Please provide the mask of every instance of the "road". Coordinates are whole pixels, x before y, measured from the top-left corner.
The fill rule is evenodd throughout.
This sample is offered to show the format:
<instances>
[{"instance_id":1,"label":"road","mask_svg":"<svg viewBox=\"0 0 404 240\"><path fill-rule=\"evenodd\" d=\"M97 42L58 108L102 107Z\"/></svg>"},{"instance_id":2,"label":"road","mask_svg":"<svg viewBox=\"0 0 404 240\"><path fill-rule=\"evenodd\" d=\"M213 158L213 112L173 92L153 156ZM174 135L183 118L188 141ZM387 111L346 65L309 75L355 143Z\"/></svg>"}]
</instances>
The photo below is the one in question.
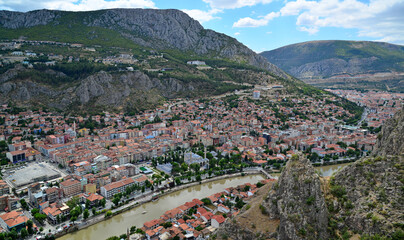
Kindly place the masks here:
<instances>
[{"instance_id":1,"label":"road","mask_svg":"<svg viewBox=\"0 0 404 240\"><path fill-rule=\"evenodd\" d=\"M368 108L365 107L360 121L358 122L357 127L361 127L362 122L366 119L369 111Z\"/></svg>"}]
</instances>

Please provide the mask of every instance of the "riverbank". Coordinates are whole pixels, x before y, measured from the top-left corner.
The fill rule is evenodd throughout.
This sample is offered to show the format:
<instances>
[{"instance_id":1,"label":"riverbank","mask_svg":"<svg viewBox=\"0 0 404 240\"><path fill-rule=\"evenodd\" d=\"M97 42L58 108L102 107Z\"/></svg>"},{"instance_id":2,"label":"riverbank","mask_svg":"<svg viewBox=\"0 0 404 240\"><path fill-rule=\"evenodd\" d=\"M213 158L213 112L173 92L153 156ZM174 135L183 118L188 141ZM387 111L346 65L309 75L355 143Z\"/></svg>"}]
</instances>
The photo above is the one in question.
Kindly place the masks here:
<instances>
[{"instance_id":1,"label":"riverbank","mask_svg":"<svg viewBox=\"0 0 404 240\"><path fill-rule=\"evenodd\" d=\"M63 236L77 233L81 231L87 231L84 229L91 227L96 224L99 224L103 222L111 219L123 213L128 212L133 209L152 202L152 195L159 191L152 192L145 195L140 196L129 203L112 210L112 215L106 219L103 214L101 214L89 219L82 225L76 225L70 229L70 231L59 233L54 237L65 239L76 239L74 238L62 238ZM247 171L247 172L228 174L220 176L213 177L208 179L205 179L200 182L194 182L182 185L169 189L158 195L160 199L161 198L170 194L171 195L181 191L195 187L200 185L204 185L208 184L212 182L224 180L229 179L233 179L245 176L254 175L260 175L262 180L264 175L261 171Z\"/></svg>"},{"instance_id":2,"label":"riverbank","mask_svg":"<svg viewBox=\"0 0 404 240\"><path fill-rule=\"evenodd\" d=\"M158 218L166 211L175 207L182 203L189 201L195 198L202 198L231 186L236 186L248 182L254 183L265 178L260 168L243 169L246 172L219 176L206 179L201 182L194 182L186 184L170 189L159 195L158 201L151 201L153 193L141 196L127 204L113 210L113 217L105 218L103 214L87 220L84 225L78 225L68 233L65 232L57 235L62 240L87 239L105 239L110 236L118 235L123 233L132 226L140 227L147 221ZM341 164L316 167L322 176L331 176L333 172L337 171L350 163ZM275 178L280 174L269 174ZM142 213L146 211L146 215Z\"/></svg>"}]
</instances>

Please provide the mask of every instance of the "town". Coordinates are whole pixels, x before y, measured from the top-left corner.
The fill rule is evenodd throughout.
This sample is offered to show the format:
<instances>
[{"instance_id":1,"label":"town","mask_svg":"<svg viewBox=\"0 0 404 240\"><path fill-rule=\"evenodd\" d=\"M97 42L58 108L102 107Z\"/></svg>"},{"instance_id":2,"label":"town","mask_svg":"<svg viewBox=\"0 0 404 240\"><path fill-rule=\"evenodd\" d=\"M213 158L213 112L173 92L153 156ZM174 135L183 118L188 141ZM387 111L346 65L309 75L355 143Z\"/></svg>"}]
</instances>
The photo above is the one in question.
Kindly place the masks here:
<instances>
[{"instance_id":1,"label":"town","mask_svg":"<svg viewBox=\"0 0 404 240\"><path fill-rule=\"evenodd\" d=\"M315 166L353 161L371 152L378 136L380 125L394 114L403 104L404 94L382 93L385 100L381 102L374 97L375 93L361 93L336 90L332 92L365 106L363 114L345 110L338 97L330 96L324 99L294 96L284 97L278 94L265 94L270 90L257 87L253 90L230 94L217 98L193 100L181 99L169 101L161 107L134 115L106 112L95 115L63 115L43 109L24 109L11 105L1 105L0 121L1 167L1 184L0 209L6 213L0 215L1 236L27 236L37 232L36 237L49 239L66 233L78 226L84 226L92 219L110 217L128 204L134 204L148 195L152 200L173 187L233 173L241 173L250 169L267 174L278 171L298 151L304 152ZM249 184L240 188L228 189L206 199L196 200L165 213L161 218L131 229L130 234L139 234L153 240L162 235L167 239L177 236L185 238L191 235L197 239L204 239L219 224L228 216L234 214L258 186Z\"/></svg>"}]
</instances>

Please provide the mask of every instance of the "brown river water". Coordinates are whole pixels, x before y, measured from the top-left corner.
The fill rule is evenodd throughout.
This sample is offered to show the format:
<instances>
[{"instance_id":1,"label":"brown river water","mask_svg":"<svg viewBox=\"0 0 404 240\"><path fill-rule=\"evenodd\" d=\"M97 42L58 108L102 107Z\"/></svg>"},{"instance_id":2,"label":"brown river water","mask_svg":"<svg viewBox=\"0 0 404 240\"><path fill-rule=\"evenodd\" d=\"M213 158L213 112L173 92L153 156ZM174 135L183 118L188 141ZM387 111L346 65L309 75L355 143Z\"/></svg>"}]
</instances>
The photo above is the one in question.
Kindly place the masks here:
<instances>
[{"instance_id":1,"label":"brown river water","mask_svg":"<svg viewBox=\"0 0 404 240\"><path fill-rule=\"evenodd\" d=\"M194 186L175 192L166 195L153 202L149 202L106 220L98 223L76 232L62 236L61 240L91 239L98 240L104 240L112 236L118 236L124 233L132 226L141 227L147 221L158 218L166 211L179 206L195 198L201 199L215 193L223 191L226 187L233 187L247 183L255 183L265 178L261 175L248 175L225 179L218 180ZM316 167L317 170L324 176L331 176L333 172L334 172L350 163L342 164L328 166ZM275 178L278 174L274 174ZM145 210L146 214L142 214Z\"/></svg>"}]
</instances>

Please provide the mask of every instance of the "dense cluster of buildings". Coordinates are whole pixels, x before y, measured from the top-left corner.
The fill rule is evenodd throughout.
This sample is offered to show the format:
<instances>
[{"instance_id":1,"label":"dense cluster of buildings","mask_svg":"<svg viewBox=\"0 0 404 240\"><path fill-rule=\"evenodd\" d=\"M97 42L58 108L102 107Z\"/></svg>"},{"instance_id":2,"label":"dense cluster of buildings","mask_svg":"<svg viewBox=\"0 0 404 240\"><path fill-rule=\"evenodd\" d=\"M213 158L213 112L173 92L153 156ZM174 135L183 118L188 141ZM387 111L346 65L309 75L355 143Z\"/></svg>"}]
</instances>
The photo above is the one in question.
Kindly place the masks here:
<instances>
[{"instance_id":1,"label":"dense cluster of buildings","mask_svg":"<svg viewBox=\"0 0 404 240\"><path fill-rule=\"evenodd\" d=\"M212 233L226 221L226 219L238 214L240 209L236 207L237 201L247 201L255 194L258 189L256 184L247 183L236 187L227 188L222 192L216 193L202 200L208 199L208 201L202 201L198 199L193 199L193 200L175 208L167 211L158 219L154 219L144 223L142 229L145 233L146 239L173 239L176 237L180 239L209 239ZM267 179L269 180L262 180L260 184L265 184L273 180Z\"/></svg>"},{"instance_id":2,"label":"dense cluster of buildings","mask_svg":"<svg viewBox=\"0 0 404 240\"><path fill-rule=\"evenodd\" d=\"M157 165L157 170L140 168L139 164L167 154L173 151L179 152L187 165L197 164L202 169L209 169L209 160L206 156L206 151L201 155L190 151L190 147L203 144L211 149L209 153L218 158L238 154L245 161L251 164L262 165L285 162L297 151L304 151L308 154L316 153L321 159L331 155L337 159L345 156L350 151L358 151L363 154L372 150L378 136L365 128L344 126L344 122L340 119L353 117L354 113L344 110L340 105L337 98L320 99L308 97L275 98L263 104L260 96L255 96L259 101L249 99L237 100L232 98L170 102L159 108L141 113L135 116L127 116L122 113L103 112L98 115L72 117L44 111L19 111L7 105L0 106L0 140L7 144L8 149L4 152L10 164L28 163L46 160L63 169L68 176L36 177L36 182L47 181L58 178L57 185L34 184L29 186L15 185L18 180L5 177L6 181L0 181L0 209L13 212L19 207L19 199L11 194L10 187L27 187L28 199L29 203L39 208L41 212L47 215L49 221L54 223L68 216L70 209L64 202L74 196L79 196L81 202L90 202L96 206L102 199L110 199L115 195L134 185L143 186L148 182L154 182L145 174L159 171L171 176L172 166L170 162ZM195 204L196 213L191 214L200 222L180 220L188 210L186 206L174 211L157 222L171 220L175 228L167 229L145 225L145 231L151 238L156 235L201 234L195 231L196 226L216 226L221 224L223 215L211 215ZM402 95L382 95L386 98L383 102L357 92L334 92L367 106L368 110L365 122L375 127L389 117L403 105ZM234 209L226 210L226 206L221 207L222 202L217 201L218 212L234 214ZM3 222L12 224L5 215ZM8 172L9 175L18 176L18 170L14 173ZM10 224L2 229L14 228Z\"/></svg>"},{"instance_id":3,"label":"dense cluster of buildings","mask_svg":"<svg viewBox=\"0 0 404 240\"><path fill-rule=\"evenodd\" d=\"M401 108L404 101L404 93L396 93L377 91L372 91L362 92L354 90L333 90L329 89L327 90L339 96L347 99L358 104L367 108L368 112L365 121L369 127L373 127L376 128L382 125L386 120L390 118Z\"/></svg>"}]
</instances>

